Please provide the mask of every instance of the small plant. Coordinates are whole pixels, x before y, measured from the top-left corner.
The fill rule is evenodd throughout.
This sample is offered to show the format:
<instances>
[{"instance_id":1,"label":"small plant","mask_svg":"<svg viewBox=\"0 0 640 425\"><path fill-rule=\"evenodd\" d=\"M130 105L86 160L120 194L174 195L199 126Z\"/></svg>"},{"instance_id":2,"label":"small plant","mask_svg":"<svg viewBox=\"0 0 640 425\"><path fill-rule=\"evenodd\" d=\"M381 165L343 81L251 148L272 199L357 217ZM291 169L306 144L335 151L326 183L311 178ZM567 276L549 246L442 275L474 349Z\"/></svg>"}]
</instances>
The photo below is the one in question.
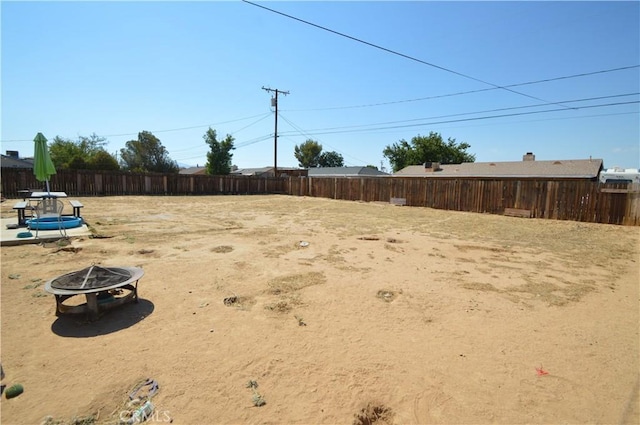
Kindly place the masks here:
<instances>
[{"instance_id":1,"label":"small plant","mask_svg":"<svg viewBox=\"0 0 640 425\"><path fill-rule=\"evenodd\" d=\"M303 318L296 315L297 316L294 316L298 322L298 325L301 326L307 326L306 322L304 322Z\"/></svg>"},{"instance_id":2,"label":"small plant","mask_svg":"<svg viewBox=\"0 0 640 425\"><path fill-rule=\"evenodd\" d=\"M246 385L246 387L251 389L253 391L253 395L252 399L254 406L259 407L260 407L266 404L266 401L262 395L257 391L258 385L257 381L253 380L249 380Z\"/></svg>"},{"instance_id":3,"label":"small plant","mask_svg":"<svg viewBox=\"0 0 640 425\"><path fill-rule=\"evenodd\" d=\"M263 397L263 396L258 393L255 393L252 398L254 406L259 407L260 407L266 404L266 402Z\"/></svg>"},{"instance_id":4,"label":"small plant","mask_svg":"<svg viewBox=\"0 0 640 425\"><path fill-rule=\"evenodd\" d=\"M94 416L87 416L85 417L77 417L72 419L71 424L74 425L92 425L97 423L97 418Z\"/></svg>"},{"instance_id":5,"label":"small plant","mask_svg":"<svg viewBox=\"0 0 640 425\"><path fill-rule=\"evenodd\" d=\"M53 416L46 416L44 419L44 420L41 425L64 425L64 421L62 420L53 418Z\"/></svg>"},{"instance_id":6,"label":"small plant","mask_svg":"<svg viewBox=\"0 0 640 425\"><path fill-rule=\"evenodd\" d=\"M60 240L56 241L56 246L59 247L64 247L68 246L71 242L68 238L61 238Z\"/></svg>"}]
</instances>

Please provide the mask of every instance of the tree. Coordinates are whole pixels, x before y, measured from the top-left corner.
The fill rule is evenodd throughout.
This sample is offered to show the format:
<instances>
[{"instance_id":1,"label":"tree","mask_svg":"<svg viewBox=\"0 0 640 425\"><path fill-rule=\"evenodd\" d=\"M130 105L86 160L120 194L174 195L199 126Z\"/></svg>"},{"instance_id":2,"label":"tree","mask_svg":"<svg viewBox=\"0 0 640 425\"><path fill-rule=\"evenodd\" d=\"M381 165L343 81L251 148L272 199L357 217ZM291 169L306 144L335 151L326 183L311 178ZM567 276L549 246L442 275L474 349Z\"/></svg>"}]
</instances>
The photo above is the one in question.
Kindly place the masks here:
<instances>
[{"instance_id":1,"label":"tree","mask_svg":"<svg viewBox=\"0 0 640 425\"><path fill-rule=\"evenodd\" d=\"M119 170L120 167L116 158L104 150L100 150L93 155L90 159L88 165L89 168L95 170Z\"/></svg>"},{"instance_id":2,"label":"tree","mask_svg":"<svg viewBox=\"0 0 640 425\"><path fill-rule=\"evenodd\" d=\"M464 142L457 143L455 139L450 138L445 142L440 134L435 132L430 132L428 136L417 136L412 138L410 144L403 139L396 143L385 147L382 154L389 160L394 173L409 165L418 165L427 162L438 162L442 164L456 164L475 161L475 155L467 152L470 145Z\"/></svg>"},{"instance_id":3,"label":"tree","mask_svg":"<svg viewBox=\"0 0 640 425\"><path fill-rule=\"evenodd\" d=\"M83 136L79 136L78 140L74 141L57 136L53 140L49 146L50 154L55 166L61 169L85 169L118 170L119 166L116 159L103 148L107 143L106 139L95 134L95 133L87 137Z\"/></svg>"},{"instance_id":4,"label":"tree","mask_svg":"<svg viewBox=\"0 0 640 425\"><path fill-rule=\"evenodd\" d=\"M210 152L207 153L207 161L206 165L207 174L212 175L228 175L231 171L233 154L230 152L235 149L234 144L234 138L230 135L228 133L224 140L218 142L217 137L216 130L209 128L203 137L203 138L210 148Z\"/></svg>"},{"instance_id":5,"label":"tree","mask_svg":"<svg viewBox=\"0 0 640 425\"><path fill-rule=\"evenodd\" d=\"M143 131L138 134L138 139L127 141L124 148L120 150L121 158L121 164L124 169L137 172L177 173L179 169L177 162L170 159L167 151L158 138L148 131Z\"/></svg>"},{"instance_id":6,"label":"tree","mask_svg":"<svg viewBox=\"0 0 640 425\"><path fill-rule=\"evenodd\" d=\"M319 157L319 167L344 167L344 160L341 154L334 151L328 152L322 152Z\"/></svg>"},{"instance_id":7,"label":"tree","mask_svg":"<svg viewBox=\"0 0 640 425\"><path fill-rule=\"evenodd\" d=\"M70 165L75 158L83 158L84 155L79 146L74 142L68 139L64 139L58 136L57 135L49 145L49 150L52 161L57 168L64 169L70 168Z\"/></svg>"},{"instance_id":8,"label":"tree","mask_svg":"<svg viewBox=\"0 0 640 425\"><path fill-rule=\"evenodd\" d=\"M322 145L311 139L309 139L300 145L296 145L294 149L294 156L298 161L300 167L307 168L318 167L321 153L322 149Z\"/></svg>"}]
</instances>

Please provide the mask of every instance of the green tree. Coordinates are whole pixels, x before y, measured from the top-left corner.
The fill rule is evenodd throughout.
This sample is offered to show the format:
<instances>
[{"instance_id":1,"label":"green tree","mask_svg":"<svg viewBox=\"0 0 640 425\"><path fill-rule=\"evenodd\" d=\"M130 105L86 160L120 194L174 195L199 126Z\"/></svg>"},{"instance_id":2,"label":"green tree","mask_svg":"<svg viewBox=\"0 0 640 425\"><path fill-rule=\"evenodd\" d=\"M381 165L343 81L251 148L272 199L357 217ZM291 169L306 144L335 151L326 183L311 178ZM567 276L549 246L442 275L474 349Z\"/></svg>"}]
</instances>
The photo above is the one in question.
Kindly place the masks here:
<instances>
[{"instance_id":1,"label":"green tree","mask_svg":"<svg viewBox=\"0 0 640 425\"><path fill-rule=\"evenodd\" d=\"M298 146L297 144L294 149L294 156L298 161L300 167L307 168L319 167L320 156L322 151L322 145L312 139L308 139L308 140Z\"/></svg>"},{"instance_id":2,"label":"green tree","mask_svg":"<svg viewBox=\"0 0 640 425\"><path fill-rule=\"evenodd\" d=\"M119 170L120 167L116 158L104 150L98 150L90 159L88 164L88 168L95 170Z\"/></svg>"},{"instance_id":3,"label":"green tree","mask_svg":"<svg viewBox=\"0 0 640 425\"><path fill-rule=\"evenodd\" d=\"M410 165L418 165L427 162L438 162L442 164L456 164L475 161L475 155L467 152L470 145L464 142L457 143L455 139L450 138L445 142L440 134L435 132L430 132L428 136L417 136L412 138L410 144L403 139L396 143L386 146L382 154L388 159L394 172Z\"/></svg>"},{"instance_id":4,"label":"green tree","mask_svg":"<svg viewBox=\"0 0 640 425\"><path fill-rule=\"evenodd\" d=\"M143 131L138 134L138 139L127 141L124 148L120 150L122 168L130 171L143 172L177 173L179 169L177 162L171 160L166 149L161 143L159 139L151 133L147 131Z\"/></svg>"},{"instance_id":5,"label":"green tree","mask_svg":"<svg viewBox=\"0 0 640 425\"><path fill-rule=\"evenodd\" d=\"M95 133L87 137L83 136L79 136L78 140L74 141L57 136L53 140L49 147L50 153L52 160L56 166L61 169L98 169L109 170L120 169L116 159L103 148L107 143L106 139L95 134Z\"/></svg>"},{"instance_id":6,"label":"green tree","mask_svg":"<svg viewBox=\"0 0 640 425\"><path fill-rule=\"evenodd\" d=\"M206 165L207 174L212 175L228 175L231 171L233 154L230 152L235 149L234 144L234 138L230 135L228 133L224 140L218 142L216 130L209 128L203 137L205 141L209 146L210 150L207 154L207 161Z\"/></svg>"},{"instance_id":7,"label":"green tree","mask_svg":"<svg viewBox=\"0 0 640 425\"><path fill-rule=\"evenodd\" d=\"M334 151L324 152L320 154L318 163L319 167L344 167L344 160L341 154Z\"/></svg>"},{"instance_id":8,"label":"green tree","mask_svg":"<svg viewBox=\"0 0 640 425\"><path fill-rule=\"evenodd\" d=\"M50 156L56 168L63 169L67 169L71 168L70 165L75 158L83 158L84 155L79 146L74 142L68 139L61 138L60 136L56 136L49 145Z\"/></svg>"},{"instance_id":9,"label":"green tree","mask_svg":"<svg viewBox=\"0 0 640 425\"><path fill-rule=\"evenodd\" d=\"M90 168L87 163L87 162L84 157L80 156L76 156L68 163L66 168L76 170L85 170Z\"/></svg>"}]
</instances>

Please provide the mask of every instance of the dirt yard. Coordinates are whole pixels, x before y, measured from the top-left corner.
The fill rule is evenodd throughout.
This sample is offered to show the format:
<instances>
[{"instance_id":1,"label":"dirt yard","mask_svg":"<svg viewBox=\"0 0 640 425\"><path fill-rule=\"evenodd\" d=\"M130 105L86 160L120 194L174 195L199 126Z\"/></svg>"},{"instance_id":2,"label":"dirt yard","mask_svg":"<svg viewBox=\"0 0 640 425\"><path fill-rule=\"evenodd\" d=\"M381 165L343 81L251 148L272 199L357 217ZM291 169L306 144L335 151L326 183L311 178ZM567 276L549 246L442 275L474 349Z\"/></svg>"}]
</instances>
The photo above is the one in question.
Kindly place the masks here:
<instances>
[{"instance_id":1,"label":"dirt yard","mask_svg":"<svg viewBox=\"0 0 640 425\"><path fill-rule=\"evenodd\" d=\"M161 387L152 400L156 408L148 423L198 424L474 424L639 423L640 228L517 218L365 203L284 196L220 196L216 197L128 197L80 198L93 236L57 244L2 247L1 300L1 359L6 385L23 384L24 394L0 401L2 424L116 424L128 408L128 393L144 378L155 378ZM55 317L55 298L43 290L46 280L93 265L143 267L145 274L139 285L140 302L109 311L92 323L83 316ZM10 201L1 204L2 217L15 215Z\"/></svg>"}]
</instances>

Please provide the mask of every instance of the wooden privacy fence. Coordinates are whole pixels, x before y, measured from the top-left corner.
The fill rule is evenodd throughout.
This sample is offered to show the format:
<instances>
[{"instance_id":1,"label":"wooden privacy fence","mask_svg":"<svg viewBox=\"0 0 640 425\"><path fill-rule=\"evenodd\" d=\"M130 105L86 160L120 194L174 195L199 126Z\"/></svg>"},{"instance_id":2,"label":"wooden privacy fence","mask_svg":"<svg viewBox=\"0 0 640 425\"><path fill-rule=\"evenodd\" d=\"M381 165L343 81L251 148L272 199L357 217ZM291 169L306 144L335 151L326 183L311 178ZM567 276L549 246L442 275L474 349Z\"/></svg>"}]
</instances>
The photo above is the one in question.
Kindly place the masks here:
<instances>
[{"instance_id":1,"label":"wooden privacy fence","mask_svg":"<svg viewBox=\"0 0 640 425\"><path fill-rule=\"evenodd\" d=\"M301 178L290 182L289 194L368 202L375 201L389 202L393 199L402 199L404 205L426 207L449 210L497 214L504 214L507 209L527 211L529 217L615 224L640 225L640 185L614 184L602 185L595 181L580 179L564 180L463 178L421 178L377 177L372 178Z\"/></svg>"},{"instance_id":2,"label":"wooden privacy fence","mask_svg":"<svg viewBox=\"0 0 640 425\"><path fill-rule=\"evenodd\" d=\"M399 200L405 205L449 210L499 214L515 210L529 217L629 225L640 225L640 186L621 184L602 185L595 181L581 179L547 180L535 179L441 178L383 177L347 178L279 177L183 175L177 174L143 174L123 172L106 172L82 170L64 170L51 177L51 190L67 192L71 196L162 195L266 194L283 194L369 202ZM18 191L29 188L42 188L42 183L36 181L31 169L2 168L0 186L3 196L14 198L20 197Z\"/></svg>"},{"instance_id":3,"label":"wooden privacy fence","mask_svg":"<svg viewBox=\"0 0 640 425\"><path fill-rule=\"evenodd\" d=\"M62 170L51 176L50 185L52 190L65 192L71 196L106 196L129 195L182 195L245 194L286 193L287 181L281 178L268 178L253 176L216 176L148 173L109 172L86 170ZM0 186L3 196L10 197L18 197L18 191L32 188L43 189L43 183L37 181L31 170L23 169L2 168Z\"/></svg>"}]
</instances>

